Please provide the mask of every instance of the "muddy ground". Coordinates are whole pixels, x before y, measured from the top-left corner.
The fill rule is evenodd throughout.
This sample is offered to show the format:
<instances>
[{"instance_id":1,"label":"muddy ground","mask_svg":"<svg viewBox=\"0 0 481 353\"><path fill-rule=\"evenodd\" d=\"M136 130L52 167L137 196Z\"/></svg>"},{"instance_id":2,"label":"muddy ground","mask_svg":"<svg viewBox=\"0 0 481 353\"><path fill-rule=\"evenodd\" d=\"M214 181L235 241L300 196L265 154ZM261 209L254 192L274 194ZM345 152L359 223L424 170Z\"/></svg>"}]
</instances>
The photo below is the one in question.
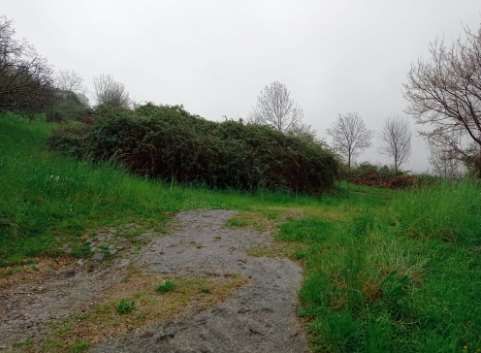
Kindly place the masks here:
<instances>
[{"instance_id":1,"label":"muddy ground","mask_svg":"<svg viewBox=\"0 0 481 353\"><path fill-rule=\"evenodd\" d=\"M170 234L156 237L138 253L126 255L113 261L110 266L99 266L94 269L85 266L65 268L39 283L28 283L12 287L0 292L0 352L6 352L14 343L46 334L51 321L62 320L73 314L87 310L105 290L118 283L132 266L154 273L176 276L228 277L238 275L246 278L247 283L222 302L202 311L193 310L173 321L159 322L107 340L89 348L89 352L104 353L134 352L138 353L237 352L297 352L302 353L308 351L305 335L296 316L297 304L297 292L302 282L302 271L298 265L286 259L248 256L248 250L257 246L268 246L272 241L271 235L248 229L236 229L225 227L226 223L235 213L228 211L207 211L185 212L177 215L174 228Z\"/></svg>"}]
</instances>

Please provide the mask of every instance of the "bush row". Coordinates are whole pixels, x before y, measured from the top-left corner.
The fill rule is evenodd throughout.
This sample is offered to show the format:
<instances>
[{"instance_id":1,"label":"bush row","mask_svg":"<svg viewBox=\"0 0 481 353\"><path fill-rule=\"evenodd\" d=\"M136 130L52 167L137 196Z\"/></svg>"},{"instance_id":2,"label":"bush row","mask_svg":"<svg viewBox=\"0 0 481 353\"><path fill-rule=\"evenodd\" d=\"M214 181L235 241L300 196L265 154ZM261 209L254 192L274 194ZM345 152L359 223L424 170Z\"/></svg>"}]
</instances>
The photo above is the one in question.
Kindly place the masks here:
<instances>
[{"instance_id":1,"label":"bush row","mask_svg":"<svg viewBox=\"0 0 481 353\"><path fill-rule=\"evenodd\" d=\"M202 184L217 188L233 188L252 191L260 188L282 190L304 193L318 193L333 186L338 172L338 164L334 155L326 148L318 143L293 136L283 134L268 127L236 121L212 122L191 114L178 106L157 106L148 104L137 108L133 111L114 111L104 112L92 125L80 124L63 126L50 137L49 143L52 148L66 152L80 158L89 158L95 161L115 161L137 174L176 182Z\"/></svg>"},{"instance_id":2,"label":"bush row","mask_svg":"<svg viewBox=\"0 0 481 353\"><path fill-rule=\"evenodd\" d=\"M389 188L396 189L410 187L418 185L421 181L417 176L405 174L404 172L396 172L392 169L386 166L379 167L368 163L363 163L358 166L350 170L346 170L342 173L344 178L355 184L370 186Z\"/></svg>"}]
</instances>

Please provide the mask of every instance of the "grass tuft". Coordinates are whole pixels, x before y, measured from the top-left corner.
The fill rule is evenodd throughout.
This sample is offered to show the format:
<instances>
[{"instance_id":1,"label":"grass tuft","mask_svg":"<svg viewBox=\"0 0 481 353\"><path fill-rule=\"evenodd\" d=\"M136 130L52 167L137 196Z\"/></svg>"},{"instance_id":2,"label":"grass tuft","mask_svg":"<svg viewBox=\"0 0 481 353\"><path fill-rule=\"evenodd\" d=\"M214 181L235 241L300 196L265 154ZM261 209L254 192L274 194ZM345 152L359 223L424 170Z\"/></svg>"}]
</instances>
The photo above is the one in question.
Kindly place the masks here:
<instances>
[{"instance_id":1,"label":"grass tuft","mask_svg":"<svg viewBox=\"0 0 481 353\"><path fill-rule=\"evenodd\" d=\"M135 303L133 300L125 299L126 298L122 299L115 305L116 312L120 315L128 314L132 312L135 308Z\"/></svg>"},{"instance_id":2,"label":"grass tuft","mask_svg":"<svg viewBox=\"0 0 481 353\"><path fill-rule=\"evenodd\" d=\"M81 353L89 351L90 345L88 342L82 340L75 342L70 349L70 353Z\"/></svg>"},{"instance_id":3,"label":"grass tuft","mask_svg":"<svg viewBox=\"0 0 481 353\"><path fill-rule=\"evenodd\" d=\"M176 287L174 282L169 280L166 280L156 287L156 292L162 294L164 294L173 291Z\"/></svg>"}]
</instances>

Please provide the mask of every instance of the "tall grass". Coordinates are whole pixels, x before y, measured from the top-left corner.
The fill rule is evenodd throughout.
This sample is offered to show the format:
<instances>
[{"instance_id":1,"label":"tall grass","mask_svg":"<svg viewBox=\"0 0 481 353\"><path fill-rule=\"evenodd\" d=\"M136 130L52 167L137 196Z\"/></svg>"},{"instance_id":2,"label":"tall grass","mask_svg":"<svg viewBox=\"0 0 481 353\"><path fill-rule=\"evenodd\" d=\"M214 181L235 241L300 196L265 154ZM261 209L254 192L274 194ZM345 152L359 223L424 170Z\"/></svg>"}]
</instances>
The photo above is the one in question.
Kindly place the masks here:
<instances>
[{"instance_id":1,"label":"tall grass","mask_svg":"<svg viewBox=\"0 0 481 353\"><path fill-rule=\"evenodd\" d=\"M440 184L430 188L421 188L413 191L400 194L393 202L392 207L399 220L401 229L406 235L419 238L426 237L473 244L481 244L481 188L479 182L467 180L463 182Z\"/></svg>"},{"instance_id":2,"label":"tall grass","mask_svg":"<svg viewBox=\"0 0 481 353\"><path fill-rule=\"evenodd\" d=\"M301 314L311 320L309 325L315 352L479 352L481 348L481 252L481 208L480 187L476 182L467 181L456 184L443 184L423 189L396 193L388 205L371 205L353 217L342 222L329 223L325 221L309 219L297 220L283 225L280 229L279 238L289 241L302 241L310 246L305 260L307 276L301 293L302 307Z\"/></svg>"}]
</instances>

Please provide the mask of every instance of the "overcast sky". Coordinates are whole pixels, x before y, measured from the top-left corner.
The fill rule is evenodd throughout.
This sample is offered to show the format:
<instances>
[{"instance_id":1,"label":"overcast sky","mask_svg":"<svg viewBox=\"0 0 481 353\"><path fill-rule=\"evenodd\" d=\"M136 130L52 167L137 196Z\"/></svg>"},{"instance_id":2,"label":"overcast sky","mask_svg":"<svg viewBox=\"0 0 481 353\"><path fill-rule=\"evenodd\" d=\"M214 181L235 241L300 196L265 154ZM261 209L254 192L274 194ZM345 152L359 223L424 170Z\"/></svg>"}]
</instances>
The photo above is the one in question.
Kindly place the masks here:
<instances>
[{"instance_id":1,"label":"overcast sky","mask_svg":"<svg viewBox=\"0 0 481 353\"><path fill-rule=\"evenodd\" d=\"M387 116L403 115L406 105L401 89L411 63L426 55L429 43L438 37L451 41L460 34L464 26L477 28L481 22L481 0L308 0L235 0L90 0L1 0L1 12L14 21L19 37L28 39L56 70L76 70L90 87L92 78L101 73L111 74L126 85L133 99L138 102L150 101L168 104L183 104L189 111L217 121L225 115L232 117L247 117L252 110L259 92L268 83L278 80L286 84L304 111L306 123L312 125L322 137L339 113L359 111L369 127L379 132ZM407 168L418 171L429 170L426 145L416 138ZM359 159L382 163L384 158L379 152L379 135L374 146Z\"/></svg>"}]
</instances>

